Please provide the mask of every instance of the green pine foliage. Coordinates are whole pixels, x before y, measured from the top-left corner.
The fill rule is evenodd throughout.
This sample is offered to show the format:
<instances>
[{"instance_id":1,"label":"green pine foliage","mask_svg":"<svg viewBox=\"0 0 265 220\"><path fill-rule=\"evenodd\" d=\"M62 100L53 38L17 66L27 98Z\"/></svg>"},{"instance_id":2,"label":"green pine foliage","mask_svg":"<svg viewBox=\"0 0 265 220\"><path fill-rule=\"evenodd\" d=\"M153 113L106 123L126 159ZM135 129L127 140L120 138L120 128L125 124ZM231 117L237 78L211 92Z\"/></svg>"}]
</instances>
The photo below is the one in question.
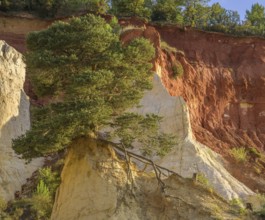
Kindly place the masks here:
<instances>
[{"instance_id":1,"label":"green pine foliage","mask_svg":"<svg viewBox=\"0 0 265 220\"><path fill-rule=\"evenodd\" d=\"M176 79L179 77L183 76L184 72L183 66L182 65L179 61L175 61L172 66L172 74L173 72L172 76L175 80Z\"/></svg>"},{"instance_id":2,"label":"green pine foliage","mask_svg":"<svg viewBox=\"0 0 265 220\"><path fill-rule=\"evenodd\" d=\"M61 150L69 145L73 139L83 136L94 134L103 126L109 123L113 117L118 116L127 109L137 104L143 95L144 91L151 88L151 61L154 56L154 48L147 39L137 38L124 46L119 40L119 36L105 20L92 14L83 17L70 19L69 23L57 22L46 30L30 33L27 39L29 52L26 57L28 75L35 91L39 98L49 99L49 103L41 107L33 107L32 112L32 129L12 143L16 153L23 154L24 158L36 157Z\"/></svg>"},{"instance_id":3,"label":"green pine foliage","mask_svg":"<svg viewBox=\"0 0 265 220\"><path fill-rule=\"evenodd\" d=\"M49 195L53 198L55 197L55 194L58 187L60 183L60 177L58 172L52 171L51 167L44 167L46 168L39 169L39 185L42 182L46 185L49 191ZM37 190L38 192L38 187Z\"/></svg>"},{"instance_id":4,"label":"green pine foliage","mask_svg":"<svg viewBox=\"0 0 265 220\"><path fill-rule=\"evenodd\" d=\"M182 4L178 1L172 0L158 0L156 4L152 6L152 13L151 17L152 21L158 21L171 22L181 24L183 21L183 17L181 13L181 9L180 4Z\"/></svg>"},{"instance_id":5,"label":"green pine foliage","mask_svg":"<svg viewBox=\"0 0 265 220\"><path fill-rule=\"evenodd\" d=\"M0 0L0 10L5 12L12 11L26 11L30 13L35 14L41 17L53 17L57 15L63 16L67 16L77 12L86 10L89 11L93 11L99 13L105 13L109 8L109 3L105 0L18 0L20 1L12 0Z\"/></svg>"},{"instance_id":6,"label":"green pine foliage","mask_svg":"<svg viewBox=\"0 0 265 220\"><path fill-rule=\"evenodd\" d=\"M142 17L149 18L151 14L151 8L147 6L149 2L147 2L144 0L112 0L111 3L111 8L110 12L118 16L138 16Z\"/></svg>"},{"instance_id":7,"label":"green pine foliage","mask_svg":"<svg viewBox=\"0 0 265 220\"><path fill-rule=\"evenodd\" d=\"M47 219L50 217L52 209L52 204L53 204L50 191L46 184L45 184L43 180L40 180L37 186L36 192L34 193L32 197L29 201L30 201L32 213L35 213L36 218L39 219Z\"/></svg>"},{"instance_id":8,"label":"green pine foliage","mask_svg":"<svg viewBox=\"0 0 265 220\"><path fill-rule=\"evenodd\" d=\"M22 196L22 198L14 200L8 203L8 207L6 202L0 198L0 219L10 220L19 219L27 219L46 220L50 219L51 214L55 196L55 193L59 185L60 181L59 173L56 171L52 171L50 167L39 169L37 181L33 181L33 185L31 187L32 192L28 193Z\"/></svg>"},{"instance_id":9,"label":"green pine foliage","mask_svg":"<svg viewBox=\"0 0 265 220\"><path fill-rule=\"evenodd\" d=\"M23 0L19 1L9 0L0 0L0 11L8 12L11 11L25 11L41 17L56 17L68 16L85 11L96 14L113 14L119 17L137 16L147 19L151 19L151 21L162 24L176 24L180 26L188 26L208 31L220 32L230 34L237 36L260 36L265 37L265 11L264 6L258 3L253 4L250 10L247 10L245 17L240 19L239 13L236 11L224 9L219 3L215 3L210 6L209 4L210 0L159 0L155 1L149 0L112 0L110 1L104 0Z\"/></svg>"},{"instance_id":10,"label":"green pine foliage","mask_svg":"<svg viewBox=\"0 0 265 220\"><path fill-rule=\"evenodd\" d=\"M174 135L163 133L159 131L159 126L162 118L158 116L153 114L149 114L145 115L145 116L133 113L125 113L115 118L112 124L114 131L111 132L110 137L113 138L119 138L122 145L127 148L132 148L135 144L139 146L144 156L155 156L153 155L163 156L171 150L173 145L177 143L177 139Z\"/></svg>"}]
</instances>

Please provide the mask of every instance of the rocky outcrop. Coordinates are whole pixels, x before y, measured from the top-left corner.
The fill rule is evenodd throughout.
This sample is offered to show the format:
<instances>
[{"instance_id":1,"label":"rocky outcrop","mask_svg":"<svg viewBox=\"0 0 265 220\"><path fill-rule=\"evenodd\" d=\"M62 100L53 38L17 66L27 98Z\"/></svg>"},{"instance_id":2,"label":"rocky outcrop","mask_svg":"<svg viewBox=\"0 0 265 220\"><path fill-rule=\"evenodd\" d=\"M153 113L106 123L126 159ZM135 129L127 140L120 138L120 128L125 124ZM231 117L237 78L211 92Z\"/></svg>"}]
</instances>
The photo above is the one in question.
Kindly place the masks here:
<instances>
[{"instance_id":1,"label":"rocky outcrop","mask_svg":"<svg viewBox=\"0 0 265 220\"><path fill-rule=\"evenodd\" d=\"M216 195L197 185L190 179L186 179L173 175L164 180L166 187L163 194L154 175L145 174L139 171L132 164L133 183L129 176L126 162L117 158L116 154L108 143L87 138L83 138L75 141L69 150L61 176L62 182L57 193L51 219L56 220L62 219L65 220L85 220L89 219L98 220L139 220L148 219L152 220L171 219L179 219L177 220L192 219L203 220L220 218L225 219L234 220L238 218L237 211L231 212L231 208L226 202ZM239 218L244 220L244 217Z\"/></svg>"},{"instance_id":2,"label":"rocky outcrop","mask_svg":"<svg viewBox=\"0 0 265 220\"><path fill-rule=\"evenodd\" d=\"M12 139L24 134L30 127L29 100L23 90L23 86L25 79L25 65L22 58L22 55L3 41L0 41L0 115L0 196L7 200L13 199L15 191L20 190L21 186L32 173L35 170L40 166L40 160L34 161L30 164L25 165L25 161L21 160L18 155L15 154L12 148Z\"/></svg>"},{"instance_id":3,"label":"rocky outcrop","mask_svg":"<svg viewBox=\"0 0 265 220\"><path fill-rule=\"evenodd\" d=\"M256 149L264 153L264 127L265 119L262 114L265 110L265 98L264 94L265 88L264 74L262 70L265 66L264 58L265 56L263 48L265 44L264 39L252 38L237 38L215 33L209 33L186 29L185 30L175 27L156 27L160 34L162 41L166 41L169 45L175 48L178 52L173 52L165 50L158 52L158 56L156 60L156 65L163 67L162 78L163 83L171 95L176 96L182 96L186 102L189 110L192 130L195 138L201 143L209 147L226 158L230 162L226 164L227 169L238 179L254 190L265 191L264 184L264 156L257 160L250 152ZM245 147L248 152L248 156L249 160L239 164L229 156L229 150L235 147ZM183 66L184 73L182 77L175 77L171 67L177 62ZM244 166L244 174L238 171Z\"/></svg>"},{"instance_id":4,"label":"rocky outcrop","mask_svg":"<svg viewBox=\"0 0 265 220\"><path fill-rule=\"evenodd\" d=\"M190 111L192 126L196 139L218 152L222 152L226 148L245 146L253 147L262 150L265 148L265 118L264 114L265 108L265 75L263 71L265 67L265 54L264 50L265 40L256 38L239 38L217 34L201 32L189 29L183 30L176 27L157 27L162 39L185 54L185 59L181 57L185 73L183 78L176 80L170 78L171 72L169 63L175 58L172 55L164 56L161 61L166 70L163 75L163 81L172 95L181 95L186 101L189 107Z\"/></svg>"},{"instance_id":5,"label":"rocky outcrop","mask_svg":"<svg viewBox=\"0 0 265 220\"><path fill-rule=\"evenodd\" d=\"M162 158L155 158L156 163L176 172L182 176L190 179L195 173L203 173L216 191L225 198L230 200L231 199L240 197L245 198L249 195L254 194L251 190L234 178L224 167L224 161L221 156L216 153L204 145L195 140L192 133L189 117L189 112L185 103L182 97L177 97L171 96L163 85L159 76L155 74L153 81L153 89L146 92L139 104L142 107L133 109L133 111L141 114L154 113L164 118L160 125L161 132L177 135L178 139L178 142L171 152ZM162 72L157 73L160 75Z\"/></svg>"}]
</instances>

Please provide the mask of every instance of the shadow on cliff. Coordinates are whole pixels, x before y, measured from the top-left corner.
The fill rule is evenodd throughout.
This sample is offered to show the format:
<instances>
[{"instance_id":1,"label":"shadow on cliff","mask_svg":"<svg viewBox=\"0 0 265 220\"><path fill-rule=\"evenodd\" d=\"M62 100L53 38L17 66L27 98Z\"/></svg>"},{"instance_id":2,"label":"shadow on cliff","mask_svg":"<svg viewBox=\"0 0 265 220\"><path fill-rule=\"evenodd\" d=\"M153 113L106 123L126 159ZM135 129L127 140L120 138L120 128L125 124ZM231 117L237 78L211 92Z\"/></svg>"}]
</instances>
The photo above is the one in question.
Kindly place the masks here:
<instances>
[{"instance_id":1,"label":"shadow on cliff","mask_svg":"<svg viewBox=\"0 0 265 220\"><path fill-rule=\"evenodd\" d=\"M33 160L30 164L26 164L24 160L20 159L20 156L16 154L12 148L12 139L16 138L25 133L30 127L29 101L24 91L21 89L20 95L20 99L16 107L14 107L18 109L12 109L13 114L10 118L4 125L0 127L0 196L7 200L10 200L14 198L14 193L19 190L21 190L21 186L25 183L27 178L31 176L33 172L39 168L42 164L42 159ZM6 116L5 111L7 111L7 103L1 114L2 117Z\"/></svg>"},{"instance_id":2,"label":"shadow on cliff","mask_svg":"<svg viewBox=\"0 0 265 220\"><path fill-rule=\"evenodd\" d=\"M21 90L20 95L20 100L18 104L17 109L12 109L12 112L16 112L19 114L11 116L9 120L1 127L0 140L0 147L1 145L0 151L8 152L9 153L13 152L12 145L12 139L16 138L25 133L30 127L29 105L29 101L24 91ZM2 115L5 115L4 111Z\"/></svg>"}]
</instances>

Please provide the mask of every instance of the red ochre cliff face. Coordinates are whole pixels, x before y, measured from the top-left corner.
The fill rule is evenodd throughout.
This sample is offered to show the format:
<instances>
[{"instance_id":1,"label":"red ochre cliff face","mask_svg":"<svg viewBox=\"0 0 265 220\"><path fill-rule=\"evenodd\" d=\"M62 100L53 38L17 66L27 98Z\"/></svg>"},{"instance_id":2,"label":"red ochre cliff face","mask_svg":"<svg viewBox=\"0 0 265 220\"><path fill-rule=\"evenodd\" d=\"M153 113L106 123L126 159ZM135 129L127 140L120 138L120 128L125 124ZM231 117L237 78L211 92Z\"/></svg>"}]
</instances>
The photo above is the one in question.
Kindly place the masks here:
<instances>
[{"instance_id":1,"label":"red ochre cliff face","mask_svg":"<svg viewBox=\"0 0 265 220\"><path fill-rule=\"evenodd\" d=\"M125 42L138 36L143 36L150 39L156 47L157 54L155 62L156 69L162 66L162 79L164 84L172 96L182 96L188 104L193 132L197 140L222 154L227 148L236 147L254 147L264 151L265 145L265 40L254 38L237 38L214 33L209 33L193 30L185 30L175 27L149 27L144 30L137 29L128 31L123 34L122 38ZM173 77L173 67L175 63L181 63L184 73L182 77ZM169 51L160 49L160 39L178 50L176 52Z\"/></svg>"},{"instance_id":2,"label":"red ochre cliff face","mask_svg":"<svg viewBox=\"0 0 265 220\"><path fill-rule=\"evenodd\" d=\"M160 62L169 70L163 72L163 80L166 86L172 95L178 95L183 96L189 107L192 126L195 138L221 154L224 148L239 147L254 147L264 151L265 145L265 40L256 38L239 38L213 33L208 33L192 30L183 30L179 28L163 27L162 28L156 27L162 39L172 46L185 53L185 57L178 58L181 62L185 70L182 78L175 80L170 77L170 62L172 55L163 55Z\"/></svg>"}]
</instances>

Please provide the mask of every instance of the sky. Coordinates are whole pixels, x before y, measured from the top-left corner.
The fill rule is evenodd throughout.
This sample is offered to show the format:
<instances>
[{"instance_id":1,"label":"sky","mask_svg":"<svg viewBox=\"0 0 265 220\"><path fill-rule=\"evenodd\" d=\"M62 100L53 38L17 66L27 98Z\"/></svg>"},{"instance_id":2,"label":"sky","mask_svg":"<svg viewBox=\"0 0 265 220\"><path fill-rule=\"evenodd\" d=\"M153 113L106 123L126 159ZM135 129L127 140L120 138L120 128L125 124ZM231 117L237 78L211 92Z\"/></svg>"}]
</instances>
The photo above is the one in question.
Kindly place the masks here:
<instances>
[{"instance_id":1,"label":"sky","mask_svg":"<svg viewBox=\"0 0 265 220\"><path fill-rule=\"evenodd\" d=\"M240 19L243 20L245 19L245 14L246 10L250 10L252 5L256 3L258 3L264 6L265 6L265 0L218 0L211 0L209 5L211 5L214 3L219 2L221 6L229 10L237 10L240 15Z\"/></svg>"}]
</instances>

